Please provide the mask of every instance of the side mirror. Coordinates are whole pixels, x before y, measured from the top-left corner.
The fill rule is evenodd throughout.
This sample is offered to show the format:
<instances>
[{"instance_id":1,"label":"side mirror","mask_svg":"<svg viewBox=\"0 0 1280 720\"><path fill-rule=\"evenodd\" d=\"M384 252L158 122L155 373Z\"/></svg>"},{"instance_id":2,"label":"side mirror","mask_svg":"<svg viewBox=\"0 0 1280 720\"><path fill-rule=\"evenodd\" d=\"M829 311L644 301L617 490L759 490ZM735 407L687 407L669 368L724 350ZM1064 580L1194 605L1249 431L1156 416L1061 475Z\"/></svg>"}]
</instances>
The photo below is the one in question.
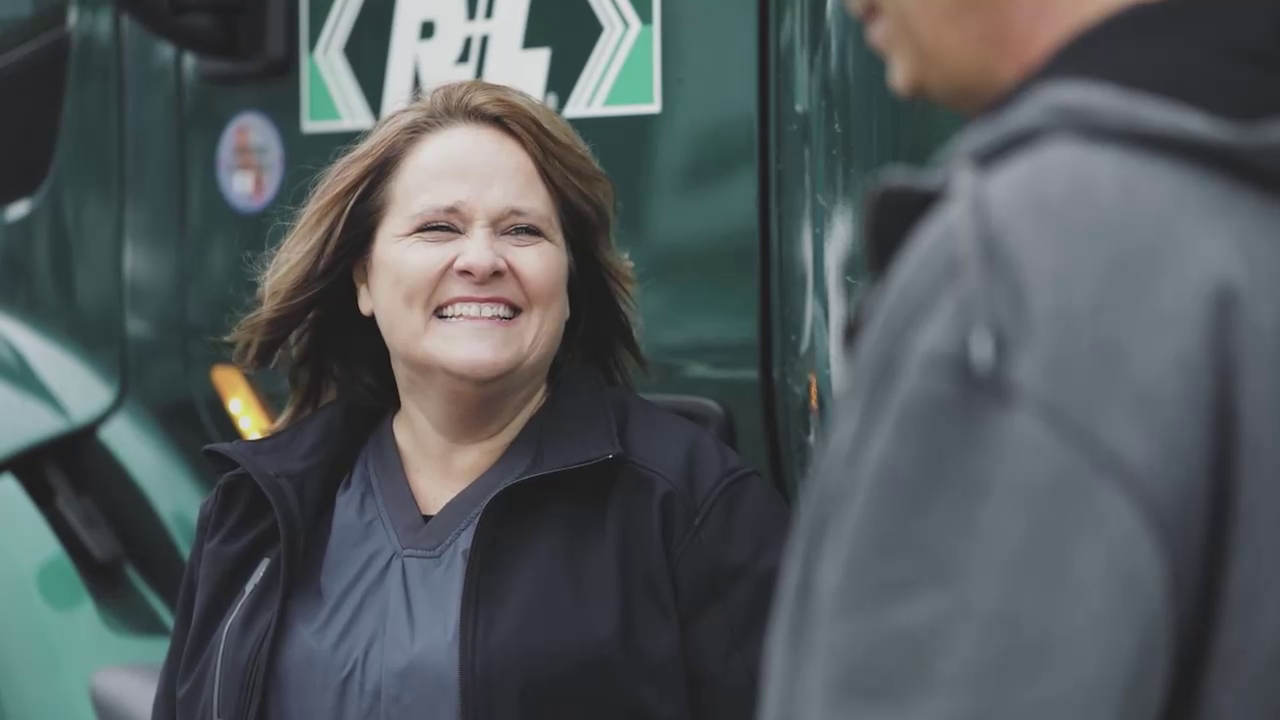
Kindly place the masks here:
<instances>
[{"instance_id":1,"label":"side mirror","mask_svg":"<svg viewBox=\"0 0 1280 720\"><path fill-rule=\"evenodd\" d=\"M118 0L119 5L151 32L173 43L182 49L204 56L223 58L233 58L244 52L236 32L246 8L245 0L213 0L207 3L196 0Z\"/></svg>"},{"instance_id":2,"label":"side mirror","mask_svg":"<svg viewBox=\"0 0 1280 720\"><path fill-rule=\"evenodd\" d=\"M153 33L198 56L201 73L212 80L232 81L282 73L289 69L291 56L289 52L291 0L117 0L120 6Z\"/></svg>"}]
</instances>

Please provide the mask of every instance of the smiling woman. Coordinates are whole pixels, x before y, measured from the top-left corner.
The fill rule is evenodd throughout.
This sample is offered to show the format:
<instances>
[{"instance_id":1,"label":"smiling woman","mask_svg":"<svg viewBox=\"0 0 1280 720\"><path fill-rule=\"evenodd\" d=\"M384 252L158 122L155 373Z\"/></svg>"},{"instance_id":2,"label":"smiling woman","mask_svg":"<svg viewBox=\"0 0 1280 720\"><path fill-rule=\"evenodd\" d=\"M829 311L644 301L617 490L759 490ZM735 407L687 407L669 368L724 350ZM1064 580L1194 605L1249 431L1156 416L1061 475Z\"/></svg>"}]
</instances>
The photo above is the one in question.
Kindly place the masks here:
<instances>
[{"instance_id":1,"label":"smiling woman","mask_svg":"<svg viewBox=\"0 0 1280 720\"><path fill-rule=\"evenodd\" d=\"M386 209L367 259L354 269L360 313L375 320L390 351L394 376L430 376L433 382L449 385L451 379L468 383L509 381L521 386L538 386L529 379L546 377L569 317L568 286L568 252L552 198L530 157L515 140L496 128L467 125L440 131L423 140L404 160L387 193Z\"/></svg>"},{"instance_id":2,"label":"smiling woman","mask_svg":"<svg viewBox=\"0 0 1280 720\"><path fill-rule=\"evenodd\" d=\"M290 717L327 718L745 718L753 716L758 657L787 515L781 497L712 434L643 400L629 389L629 371L643 362L634 330L631 267L613 244L613 186L570 125L539 102L510 88L473 82L444 86L385 119L323 175L261 277L257 307L233 332L238 362L250 368L282 364L290 377L290 404L271 437L211 447L227 474L203 509L156 703L156 718Z\"/></svg>"},{"instance_id":3,"label":"smiling woman","mask_svg":"<svg viewBox=\"0 0 1280 720\"><path fill-rule=\"evenodd\" d=\"M512 292L553 286L560 297L539 299L563 305L566 318L554 328L547 324L557 311L551 306L533 308L525 340L551 344L551 357L527 359L562 366L575 360L597 368L609 381L626 384L631 366L644 365L633 322L631 266L613 244L613 187L570 124L530 97L500 86L474 83L448 86L385 120L321 176L293 228L268 263L259 287L259 305L232 333L238 363L255 368L275 364L283 350L288 356L291 399L279 422L282 428L340 394L366 404L400 401L393 364L398 360L443 376L456 365L428 367L430 353L479 352L476 348L445 348L427 321L465 277L467 285ZM400 325L404 312L423 312L420 326ZM389 296L398 283L410 283L412 296ZM575 317L566 310L569 304L592 306ZM559 276L544 277L557 264L564 265ZM393 303L432 303L413 309Z\"/></svg>"}]
</instances>

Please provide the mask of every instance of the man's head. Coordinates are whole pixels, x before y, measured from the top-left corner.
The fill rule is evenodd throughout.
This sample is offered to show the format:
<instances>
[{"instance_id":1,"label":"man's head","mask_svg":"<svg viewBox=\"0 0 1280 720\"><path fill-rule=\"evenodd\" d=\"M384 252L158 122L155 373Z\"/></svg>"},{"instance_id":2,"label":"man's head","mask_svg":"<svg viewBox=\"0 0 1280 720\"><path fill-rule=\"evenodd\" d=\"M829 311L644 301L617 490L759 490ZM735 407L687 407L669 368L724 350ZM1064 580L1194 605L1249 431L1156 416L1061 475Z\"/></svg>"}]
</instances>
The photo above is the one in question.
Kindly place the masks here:
<instances>
[{"instance_id":1,"label":"man's head","mask_svg":"<svg viewBox=\"0 0 1280 720\"><path fill-rule=\"evenodd\" d=\"M863 21L869 45L886 60L889 87L902 97L923 97L963 112L977 112L1001 98L1085 29L1126 7L1151 0L845 0L849 10Z\"/></svg>"}]
</instances>

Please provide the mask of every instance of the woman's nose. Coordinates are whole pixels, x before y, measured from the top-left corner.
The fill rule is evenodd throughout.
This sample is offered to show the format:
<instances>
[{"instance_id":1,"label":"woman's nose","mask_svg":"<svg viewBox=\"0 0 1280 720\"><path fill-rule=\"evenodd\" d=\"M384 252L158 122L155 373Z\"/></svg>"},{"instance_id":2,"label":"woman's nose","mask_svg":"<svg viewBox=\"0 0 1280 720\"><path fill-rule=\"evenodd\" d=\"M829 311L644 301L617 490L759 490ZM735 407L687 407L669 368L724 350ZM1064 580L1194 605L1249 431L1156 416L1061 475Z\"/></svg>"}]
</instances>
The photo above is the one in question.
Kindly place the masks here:
<instances>
[{"instance_id":1,"label":"woman's nose","mask_svg":"<svg viewBox=\"0 0 1280 720\"><path fill-rule=\"evenodd\" d=\"M481 231L472 233L463 239L461 250L455 260L455 271L477 280L484 280L502 273L505 268L505 261L499 253L492 233Z\"/></svg>"}]
</instances>

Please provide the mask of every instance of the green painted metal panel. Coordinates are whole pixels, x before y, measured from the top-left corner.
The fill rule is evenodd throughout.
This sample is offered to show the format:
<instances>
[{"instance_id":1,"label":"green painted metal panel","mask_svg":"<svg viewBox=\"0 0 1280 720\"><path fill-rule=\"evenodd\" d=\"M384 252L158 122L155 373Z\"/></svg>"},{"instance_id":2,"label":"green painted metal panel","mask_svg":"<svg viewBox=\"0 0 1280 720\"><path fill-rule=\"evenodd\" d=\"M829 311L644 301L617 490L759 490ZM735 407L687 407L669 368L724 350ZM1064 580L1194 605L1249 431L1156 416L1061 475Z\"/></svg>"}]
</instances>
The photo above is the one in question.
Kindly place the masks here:
<instances>
[{"instance_id":1,"label":"green painted metal panel","mask_svg":"<svg viewBox=\"0 0 1280 720\"><path fill-rule=\"evenodd\" d=\"M0 314L0 395L14 403L15 412L0 411L0 462L17 452L91 422L107 412L119 390L122 375L123 327L121 260L121 167L118 44L114 8L108 0L79 0L67 6L68 22L74 37L66 77L50 77L47 82L67 85L53 169L37 193L0 209ZM20 107L21 98L4 98L11 109ZM53 4L43 0L28 5L35 10Z\"/></svg>"},{"instance_id":2,"label":"green painted metal panel","mask_svg":"<svg viewBox=\"0 0 1280 720\"><path fill-rule=\"evenodd\" d=\"M799 482L806 472L813 449L822 437L822 418L839 388L844 357L841 340L851 298L861 275L860 238L863 193L878 170L893 162L923 163L956 128L959 119L917 103L902 103L891 96L884 85L883 66L866 47L859 27L847 14L842 4L805 0L771 0L771 133L772 187L771 270L775 289L772 312L776 404L784 475L792 482Z\"/></svg>"},{"instance_id":3,"label":"green painted metal panel","mask_svg":"<svg viewBox=\"0 0 1280 720\"><path fill-rule=\"evenodd\" d=\"M91 425L111 407L117 392L117 379L104 376L93 359L73 349L76 345L68 338L58 338L44 331L32 321L25 321L0 310L0 409L0 462L74 429Z\"/></svg>"},{"instance_id":4,"label":"green painted metal panel","mask_svg":"<svg viewBox=\"0 0 1280 720\"><path fill-rule=\"evenodd\" d=\"M196 469L153 418L153 414L136 400L131 399L97 428L97 438L114 459L123 467L163 523L170 537L185 557L192 545L199 505L209 492L208 484L203 481L203 474Z\"/></svg>"},{"instance_id":5,"label":"green painted metal panel","mask_svg":"<svg viewBox=\"0 0 1280 720\"><path fill-rule=\"evenodd\" d=\"M144 605L104 602L91 591L39 511L11 473L0 473L0 577L4 578L4 590L0 594L0 640L0 720L26 720L30 718L56 718L60 720L94 720L90 699L90 679L95 671L108 665L159 662L167 646L166 626L147 620L148 615L168 621L138 580L129 576L112 591L118 597L140 598Z\"/></svg>"},{"instance_id":6,"label":"green painted metal panel","mask_svg":"<svg viewBox=\"0 0 1280 720\"><path fill-rule=\"evenodd\" d=\"M123 221L124 229L122 274L127 356L125 378L128 398L148 413L154 421L153 428L177 448L191 468L200 473L209 472L198 451L205 444L219 438L223 428L217 424L219 407L205 408L194 403L189 379L202 373L207 388L207 368L191 369L186 352L191 317L185 300L190 280L189 264L200 261L195 243L204 239L189 232L185 207L187 183L186 129L181 118L181 97L190 76L190 64L184 65L183 54L167 42L152 35L131 18L123 15L119 21L121 44L120 61L124 78L121 99L124 202ZM202 174L213 172L213 149L194 168ZM191 341L213 347L215 337L196 334Z\"/></svg>"}]
</instances>

